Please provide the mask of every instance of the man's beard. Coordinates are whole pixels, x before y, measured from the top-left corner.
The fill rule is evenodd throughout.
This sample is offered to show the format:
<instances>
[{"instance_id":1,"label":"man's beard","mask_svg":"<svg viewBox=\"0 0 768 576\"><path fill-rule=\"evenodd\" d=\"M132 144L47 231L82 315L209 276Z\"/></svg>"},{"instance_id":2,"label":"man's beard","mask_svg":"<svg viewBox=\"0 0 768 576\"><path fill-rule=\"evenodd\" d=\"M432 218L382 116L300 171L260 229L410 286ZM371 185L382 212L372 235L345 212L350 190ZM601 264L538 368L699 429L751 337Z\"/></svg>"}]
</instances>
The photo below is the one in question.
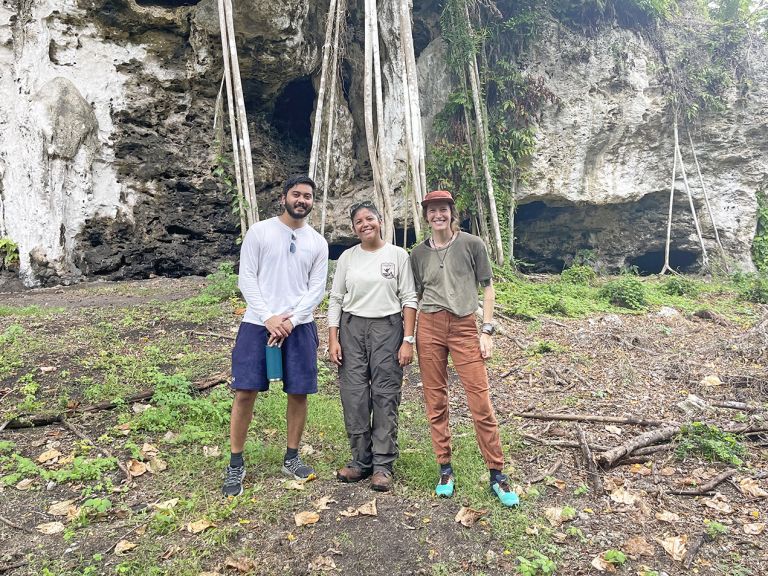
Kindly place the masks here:
<instances>
[{"instance_id":1,"label":"man's beard","mask_svg":"<svg viewBox=\"0 0 768 576\"><path fill-rule=\"evenodd\" d=\"M285 205L285 209L289 216L296 220L300 220L306 217L310 213L312 209L312 205L306 206L308 205L304 204L305 210L304 212L300 214L294 210L293 206L286 202Z\"/></svg>"}]
</instances>

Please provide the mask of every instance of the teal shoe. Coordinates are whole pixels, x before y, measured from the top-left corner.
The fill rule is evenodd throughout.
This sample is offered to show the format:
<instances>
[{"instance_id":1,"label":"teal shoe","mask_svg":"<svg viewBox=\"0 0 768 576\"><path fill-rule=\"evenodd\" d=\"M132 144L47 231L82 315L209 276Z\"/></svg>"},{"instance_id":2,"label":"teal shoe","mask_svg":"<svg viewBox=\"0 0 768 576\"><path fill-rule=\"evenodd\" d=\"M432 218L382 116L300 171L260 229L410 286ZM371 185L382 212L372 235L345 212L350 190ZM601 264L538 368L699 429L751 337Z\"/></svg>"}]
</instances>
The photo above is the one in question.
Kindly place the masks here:
<instances>
[{"instance_id":1,"label":"teal shoe","mask_svg":"<svg viewBox=\"0 0 768 576\"><path fill-rule=\"evenodd\" d=\"M440 497L444 497L448 498L453 496L454 490L454 484L455 484L453 475L454 474L450 473L441 475L440 479L435 489L436 495Z\"/></svg>"},{"instance_id":2,"label":"teal shoe","mask_svg":"<svg viewBox=\"0 0 768 576\"><path fill-rule=\"evenodd\" d=\"M503 476L498 479L498 481L492 484L491 488L498 498L505 507L513 507L519 505L519 497L511 488L506 477Z\"/></svg>"}]
</instances>

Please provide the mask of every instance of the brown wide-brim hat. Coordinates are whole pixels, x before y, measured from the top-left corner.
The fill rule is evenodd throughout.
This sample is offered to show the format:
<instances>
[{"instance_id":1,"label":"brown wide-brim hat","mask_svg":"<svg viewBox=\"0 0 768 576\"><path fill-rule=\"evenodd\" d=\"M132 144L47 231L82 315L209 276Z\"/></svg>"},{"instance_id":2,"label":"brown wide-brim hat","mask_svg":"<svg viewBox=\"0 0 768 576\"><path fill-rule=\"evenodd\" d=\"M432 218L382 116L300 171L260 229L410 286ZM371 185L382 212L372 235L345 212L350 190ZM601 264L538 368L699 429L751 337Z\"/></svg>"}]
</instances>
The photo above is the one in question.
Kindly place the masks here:
<instances>
[{"instance_id":1,"label":"brown wide-brim hat","mask_svg":"<svg viewBox=\"0 0 768 576\"><path fill-rule=\"evenodd\" d=\"M428 193L425 197L421 203L422 207L426 207L429 203L436 202L447 202L452 205L454 204L454 200L450 192L443 190L436 190Z\"/></svg>"}]
</instances>

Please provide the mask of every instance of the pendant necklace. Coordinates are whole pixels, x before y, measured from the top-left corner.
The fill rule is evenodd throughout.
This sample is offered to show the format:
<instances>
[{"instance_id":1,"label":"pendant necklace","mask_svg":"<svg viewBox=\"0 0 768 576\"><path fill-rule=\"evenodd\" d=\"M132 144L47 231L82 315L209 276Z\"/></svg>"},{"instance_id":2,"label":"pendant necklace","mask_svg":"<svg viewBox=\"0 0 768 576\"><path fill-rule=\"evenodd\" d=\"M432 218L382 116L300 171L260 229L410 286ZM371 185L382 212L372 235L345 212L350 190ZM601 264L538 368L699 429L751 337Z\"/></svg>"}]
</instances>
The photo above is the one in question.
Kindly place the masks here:
<instances>
[{"instance_id":1,"label":"pendant necklace","mask_svg":"<svg viewBox=\"0 0 768 576\"><path fill-rule=\"evenodd\" d=\"M444 246L445 250L443 252L441 257L441 250L437 246L433 237L431 241L433 248L436 252L440 262L439 266L442 270L444 268L444 264L447 257L447 254L450 247L451 246L455 236L452 236L448 243Z\"/></svg>"}]
</instances>

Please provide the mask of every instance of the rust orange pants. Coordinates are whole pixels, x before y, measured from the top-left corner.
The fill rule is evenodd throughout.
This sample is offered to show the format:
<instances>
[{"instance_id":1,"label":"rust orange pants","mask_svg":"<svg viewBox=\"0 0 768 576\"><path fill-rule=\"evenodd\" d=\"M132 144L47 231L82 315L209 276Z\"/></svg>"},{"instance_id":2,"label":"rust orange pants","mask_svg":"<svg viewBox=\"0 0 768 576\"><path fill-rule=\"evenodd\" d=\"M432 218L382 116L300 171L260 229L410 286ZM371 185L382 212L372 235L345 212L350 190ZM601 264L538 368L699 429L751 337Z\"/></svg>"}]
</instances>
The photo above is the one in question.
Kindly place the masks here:
<instances>
[{"instance_id":1,"label":"rust orange pants","mask_svg":"<svg viewBox=\"0 0 768 576\"><path fill-rule=\"evenodd\" d=\"M459 317L445 311L431 313L419 312L416 343L427 415L430 425L432 444L439 464L451 462L451 435L449 425L449 407L447 366L449 353L466 394L467 402L473 419L477 442L488 469L503 469L503 459L497 419L490 401L487 371L480 350L478 333L474 315Z\"/></svg>"}]
</instances>

